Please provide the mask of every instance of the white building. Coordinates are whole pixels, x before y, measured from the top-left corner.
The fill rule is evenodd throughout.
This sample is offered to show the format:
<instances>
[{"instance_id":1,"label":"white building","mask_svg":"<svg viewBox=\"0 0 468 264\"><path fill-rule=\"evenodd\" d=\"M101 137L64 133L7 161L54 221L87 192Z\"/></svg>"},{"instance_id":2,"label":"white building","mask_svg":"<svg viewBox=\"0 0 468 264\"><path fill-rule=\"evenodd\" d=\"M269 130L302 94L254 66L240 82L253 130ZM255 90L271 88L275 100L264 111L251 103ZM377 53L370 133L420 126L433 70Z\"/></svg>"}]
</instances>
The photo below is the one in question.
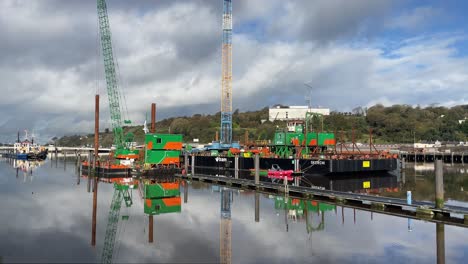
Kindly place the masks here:
<instances>
[{"instance_id":1,"label":"white building","mask_svg":"<svg viewBox=\"0 0 468 264\"><path fill-rule=\"evenodd\" d=\"M330 115L330 108L310 108L307 106L276 106L269 109L269 121L274 122L272 121L279 120L283 121L290 120L304 120L307 112L316 113L324 115Z\"/></svg>"}]
</instances>

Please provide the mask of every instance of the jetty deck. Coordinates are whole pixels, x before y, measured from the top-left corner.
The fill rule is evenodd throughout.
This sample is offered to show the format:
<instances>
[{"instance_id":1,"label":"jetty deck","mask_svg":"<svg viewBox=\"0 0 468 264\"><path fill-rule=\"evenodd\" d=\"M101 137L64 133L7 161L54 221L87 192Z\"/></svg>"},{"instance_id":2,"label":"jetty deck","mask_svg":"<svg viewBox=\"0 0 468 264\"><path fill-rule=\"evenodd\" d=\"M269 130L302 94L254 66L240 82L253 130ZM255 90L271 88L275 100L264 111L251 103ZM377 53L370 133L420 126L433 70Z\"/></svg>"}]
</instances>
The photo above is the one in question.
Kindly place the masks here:
<instances>
[{"instance_id":1,"label":"jetty deck","mask_svg":"<svg viewBox=\"0 0 468 264\"><path fill-rule=\"evenodd\" d=\"M396 216L408 218L424 220L432 222L459 226L464 227L468 227L468 208L459 206L446 205L441 209L436 208L434 203L422 201L414 201L410 204L404 199L343 192L300 186L295 186L266 182L255 183L255 181L247 179L238 179L231 177L196 174L176 174L175 176L181 179L199 181L234 188L255 190L259 192L276 195L283 194L293 198L308 199L312 199L324 202L362 210L381 213Z\"/></svg>"}]
</instances>

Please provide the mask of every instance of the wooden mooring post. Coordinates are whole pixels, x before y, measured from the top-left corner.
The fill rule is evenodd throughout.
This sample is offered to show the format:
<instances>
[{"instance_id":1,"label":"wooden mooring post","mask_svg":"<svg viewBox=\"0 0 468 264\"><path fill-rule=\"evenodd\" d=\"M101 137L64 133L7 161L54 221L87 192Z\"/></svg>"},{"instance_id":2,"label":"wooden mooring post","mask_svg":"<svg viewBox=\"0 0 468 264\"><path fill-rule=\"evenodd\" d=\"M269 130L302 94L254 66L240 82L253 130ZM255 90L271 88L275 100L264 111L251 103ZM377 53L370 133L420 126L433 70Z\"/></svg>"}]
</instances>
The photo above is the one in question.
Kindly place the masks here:
<instances>
[{"instance_id":1,"label":"wooden mooring post","mask_svg":"<svg viewBox=\"0 0 468 264\"><path fill-rule=\"evenodd\" d=\"M259 213L260 207L260 195L257 191L255 194L255 222L259 222L259 218L260 212Z\"/></svg>"},{"instance_id":2,"label":"wooden mooring post","mask_svg":"<svg viewBox=\"0 0 468 264\"><path fill-rule=\"evenodd\" d=\"M149 226L148 237L148 241L149 243L153 243L153 215L149 215Z\"/></svg>"},{"instance_id":3,"label":"wooden mooring post","mask_svg":"<svg viewBox=\"0 0 468 264\"><path fill-rule=\"evenodd\" d=\"M96 170L96 164L99 158L99 101L99 94L96 94L95 97L95 119L94 138L94 156L93 169Z\"/></svg>"},{"instance_id":4,"label":"wooden mooring post","mask_svg":"<svg viewBox=\"0 0 468 264\"><path fill-rule=\"evenodd\" d=\"M195 156L193 153L191 156L191 174L192 176L195 175Z\"/></svg>"},{"instance_id":5,"label":"wooden mooring post","mask_svg":"<svg viewBox=\"0 0 468 264\"><path fill-rule=\"evenodd\" d=\"M444 264L445 262L445 225L442 223L436 223L436 232L437 260L437 264Z\"/></svg>"},{"instance_id":6,"label":"wooden mooring post","mask_svg":"<svg viewBox=\"0 0 468 264\"><path fill-rule=\"evenodd\" d=\"M91 173L93 166L91 166L92 162L91 164L91 149L88 153L88 177L92 177L91 176L92 173Z\"/></svg>"},{"instance_id":7,"label":"wooden mooring post","mask_svg":"<svg viewBox=\"0 0 468 264\"><path fill-rule=\"evenodd\" d=\"M187 174L188 174L188 166L189 164L188 153L189 152L185 151L184 156L184 173Z\"/></svg>"},{"instance_id":8,"label":"wooden mooring post","mask_svg":"<svg viewBox=\"0 0 468 264\"><path fill-rule=\"evenodd\" d=\"M235 163L234 164L235 174L235 178L238 179L239 177L239 156L237 153L234 158Z\"/></svg>"},{"instance_id":9,"label":"wooden mooring post","mask_svg":"<svg viewBox=\"0 0 468 264\"><path fill-rule=\"evenodd\" d=\"M93 185L93 199L92 218L92 236L91 245L94 246L95 246L96 242L96 230L97 206L97 201L98 183L98 179L96 178L94 178Z\"/></svg>"},{"instance_id":10,"label":"wooden mooring post","mask_svg":"<svg viewBox=\"0 0 468 264\"><path fill-rule=\"evenodd\" d=\"M437 159L435 165L435 202L436 208L440 209L444 207L444 193L443 172L443 161L439 159Z\"/></svg>"},{"instance_id":11,"label":"wooden mooring post","mask_svg":"<svg viewBox=\"0 0 468 264\"><path fill-rule=\"evenodd\" d=\"M294 172L298 173L299 171L300 173L300 165L299 161L301 161L297 158L295 159L294 160ZM294 176L294 186L299 186L300 184L300 180L301 180L299 176Z\"/></svg>"},{"instance_id":12,"label":"wooden mooring post","mask_svg":"<svg viewBox=\"0 0 468 264\"><path fill-rule=\"evenodd\" d=\"M188 201L188 181L185 181L184 184L184 203L187 203Z\"/></svg>"},{"instance_id":13,"label":"wooden mooring post","mask_svg":"<svg viewBox=\"0 0 468 264\"><path fill-rule=\"evenodd\" d=\"M255 184L257 185L259 184L260 172L260 167L259 154L257 154L259 153L255 154L255 159L254 163L255 171Z\"/></svg>"}]
</instances>

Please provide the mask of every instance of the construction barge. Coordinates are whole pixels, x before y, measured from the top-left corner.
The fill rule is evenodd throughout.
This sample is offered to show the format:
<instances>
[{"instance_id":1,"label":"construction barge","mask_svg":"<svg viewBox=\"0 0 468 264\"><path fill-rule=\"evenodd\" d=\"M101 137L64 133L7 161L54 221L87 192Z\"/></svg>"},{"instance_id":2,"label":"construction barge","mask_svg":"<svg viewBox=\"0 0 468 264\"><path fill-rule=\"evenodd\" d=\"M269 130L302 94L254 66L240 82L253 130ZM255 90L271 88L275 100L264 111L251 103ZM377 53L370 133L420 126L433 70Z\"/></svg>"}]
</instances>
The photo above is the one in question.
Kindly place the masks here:
<instances>
[{"instance_id":1,"label":"construction barge","mask_svg":"<svg viewBox=\"0 0 468 264\"><path fill-rule=\"evenodd\" d=\"M255 172L255 161L258 156L258 168L261 177L272 181L286 178L291 181L295 177L309 177L333 174L339 175L364 174L393 171L397 169L397 155L371 148L366 151L361 150L356 146L351 149L347 148L341 139L337 144L334 133L326 132L305 132L308 124L296 121L288 123L288 129L276 131L273 140L270 144L245 145L241 148L217 149L192 149L187 145L183 147L183 135L149 133L145 135L144 147L134 151L139 157L120 159L115 155L108 156L117 158L112 161L106 161L97 165L94 174L106 177L129 175L149 177L172 175L189 171L196 174L219 176L235 176L241 178L252 178ZM89 164L85 161L82 165L82 170L88 172Z\"/></svg>"},{"instance_id":2,"label":"construction barge","mask_svg":"<svg viewBox=\"0 0 468 264\"><path fill-rule=\"evenodd\" d=\"M309 176L333 174L367 173L386 172L397 169L397 159L374 159L370 158L366 159L341 160L333 159L309 159L273 158L259 157L260 176L268 176L268 171L278 171L282 170L287 171L299 172L305 176ZM218 156L210 156L190 155L188 159L189 164L194 164L195 172L197 174L220 176L234 176L237 169L239 178L252 178L255 167L255 158ZM236 161L238 165L236 169Z\"/></svg>"},{"instance_id":3,"label":"construction barge","mask_svg":"<svg viewBox=\"0 0 468 264\"><path fill-rule=\"evenodd\" d=\"M190 155L183 159L196 169L192 172L199 174L221 176L237 176L241 178L248 178L254 175L255 165L254 156L259 155L259 172L262 177L281 179L287 177L289 181L295 176L306 176L337 174L350 174L357 173L361 174L392 171L397 169L397 155L384 151L378 151L372 143L372 131L369 135L370 146L368 150L362 150L353 142L352 148L347 147L342 136L337 140L334 133L324 131L323 125L319 131L311 130L313 121L323 124L323 115L307 113L305 119L289 121L286 129L278 129L275 133L272 141L247 144L241 150L232 148L227 151L212 150Z\"/></svg>"}]
</instances>

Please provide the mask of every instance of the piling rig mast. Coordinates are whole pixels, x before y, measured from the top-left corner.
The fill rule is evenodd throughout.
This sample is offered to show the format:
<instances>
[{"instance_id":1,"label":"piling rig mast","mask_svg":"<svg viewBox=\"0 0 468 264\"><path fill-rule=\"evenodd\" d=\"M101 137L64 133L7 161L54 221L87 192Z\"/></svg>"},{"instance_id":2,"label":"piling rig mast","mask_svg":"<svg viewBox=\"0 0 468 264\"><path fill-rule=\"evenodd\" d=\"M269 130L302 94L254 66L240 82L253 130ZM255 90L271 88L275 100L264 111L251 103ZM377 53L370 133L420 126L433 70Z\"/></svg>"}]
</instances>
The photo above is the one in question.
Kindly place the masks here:
<instances>
[{"instance_id":1,"label":"piling rig mast","mask_svg":"<svg viewBox=\"0 0 468 264\"><path fill-rule=\"evenodd\" d=\"M120 100L121 96L116 73L116 69L114 61L114 56L112 47L111 34L107 10L107 6L105 0L97 0L97 6L102 53L104 61L105 76L107 87L107 91L112 128L114 136L114 142L116 149L113 157L120 159L131 158L138 158L138 150L132 150L130 144L133 140L134 136L131 132L124 136L123 129L123 124L131 124L130 120L122 120L122 108Z\"/></svg>"}]
</instances>

